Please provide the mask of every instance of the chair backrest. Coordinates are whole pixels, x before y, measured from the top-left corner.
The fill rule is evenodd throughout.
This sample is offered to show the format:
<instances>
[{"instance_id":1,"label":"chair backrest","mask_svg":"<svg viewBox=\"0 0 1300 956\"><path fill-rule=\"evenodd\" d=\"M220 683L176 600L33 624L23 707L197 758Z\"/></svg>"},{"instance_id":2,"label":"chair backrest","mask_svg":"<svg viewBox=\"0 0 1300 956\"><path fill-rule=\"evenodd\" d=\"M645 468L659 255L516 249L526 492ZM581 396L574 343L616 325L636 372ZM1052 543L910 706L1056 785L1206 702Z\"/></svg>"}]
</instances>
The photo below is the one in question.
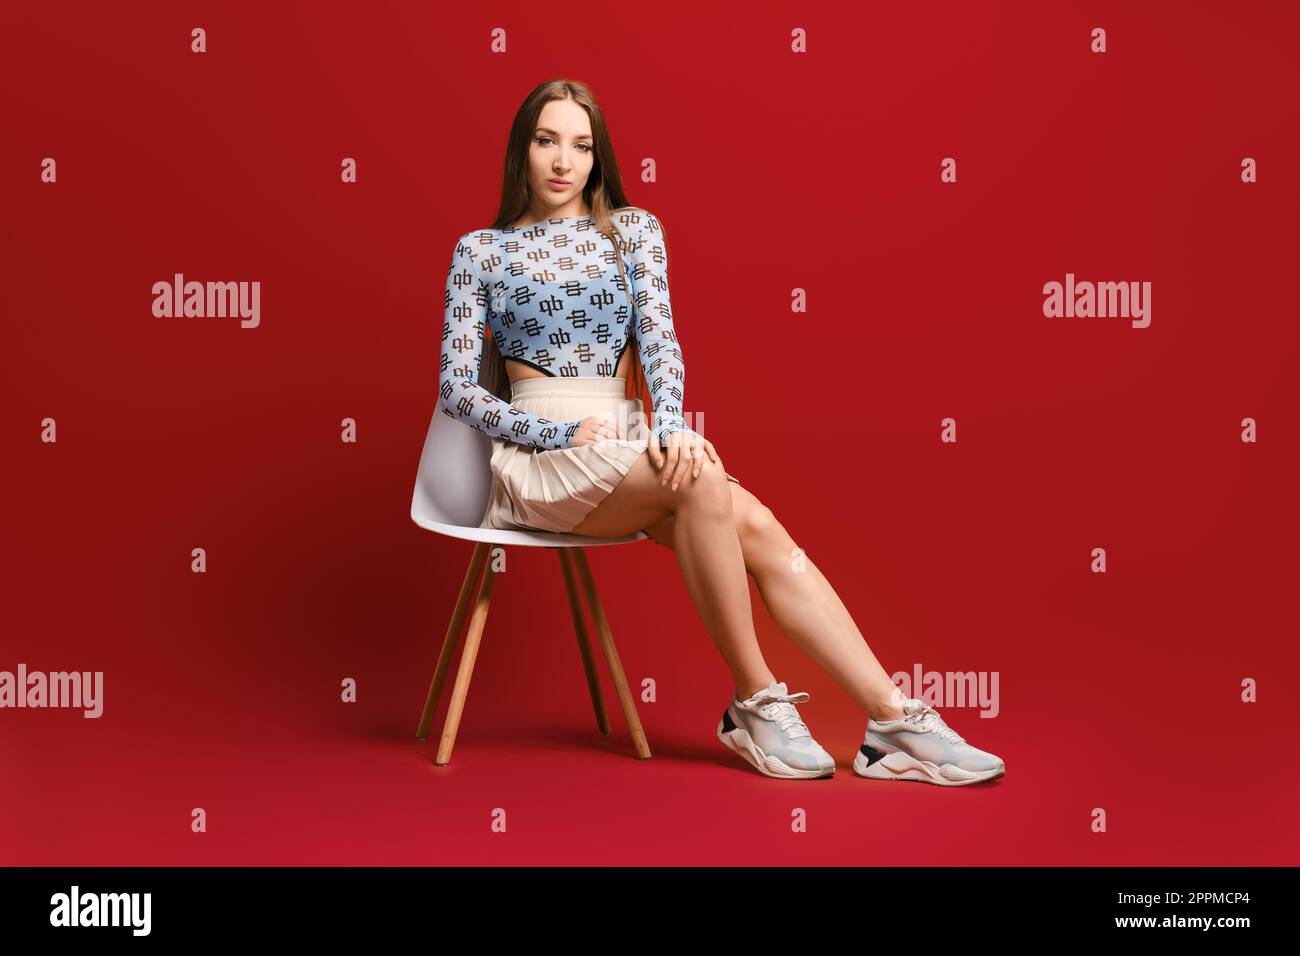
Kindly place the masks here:
<instances>
[{"instance_id":1,"label":"chair backrest","mask_svg":"<svg viewBox=\"0 0 1300 956\"><path fill-rule=\"evenodd\" d=\"M435 407L422 452L412 500L411 517L418 524L435 523L476 528L482 519L490 497L492 477L490 463L493 442L488 436L450 417Z\"/></svg>"}]
</instances>

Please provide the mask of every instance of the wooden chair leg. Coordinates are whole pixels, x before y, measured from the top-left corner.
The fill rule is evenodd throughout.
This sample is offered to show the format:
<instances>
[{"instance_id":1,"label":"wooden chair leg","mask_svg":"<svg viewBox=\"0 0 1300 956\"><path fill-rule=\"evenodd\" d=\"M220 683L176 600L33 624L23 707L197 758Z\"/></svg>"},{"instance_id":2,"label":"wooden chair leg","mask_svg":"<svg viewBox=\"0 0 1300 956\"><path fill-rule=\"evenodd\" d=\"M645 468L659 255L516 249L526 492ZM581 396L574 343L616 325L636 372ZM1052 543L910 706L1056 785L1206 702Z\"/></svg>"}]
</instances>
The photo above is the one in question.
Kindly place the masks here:
<instances>
[{"instance_id":1,"label":"wooden chair leg","mask_svg":"<svg viewBox=\"0 0 1300 956\"><path fill-rule=\"evenodd\" d=\"M489 561L486 566L483 582L471 616L462 653L435 761L439 765L446 765L450 759L469 686L478 649L489 611L491 595L497 574Z\"/></svg>"},{"instance_id":2,"label":"wooden chair leg","mask_svg":"<svg viewBox=\"0 0 1300 956\"><path fill-rule=\"evenodd\" d=\"M491 546L485 541L477 544L470 558L454 611L447 629L423 711L417 729L417 740L423 740L427 738L436 710L447 671L459 639L471 598L477 590L478 580Z\"/></svg>"},{"instance_id":3,"label":"wooden chair leg","mask_svg":"<svg viewBox=\"0 0 1300 956\"><path fill-rule=\"evenodd\" d=\"M610 726L600 686L598 673L587 630L582 605L574 575L567 552L569 548L562 547L556 549L564 580L573 618L578 645L599 732L603 735L610 734Z\"/></svg>"},{"instance_id":4,"label":"wooden chair leg","mask_svg":"<svg viewBox=\"0 0 1300 956\"><path fill-rule=\"evenodd\" d=\"M611 630L603 610L592 575L582 548L573 547L573 559L579 572L606 662L638 756L649 760L651 753L637 711L635 703L614 644Z\"/></svg>"}]
</instances>

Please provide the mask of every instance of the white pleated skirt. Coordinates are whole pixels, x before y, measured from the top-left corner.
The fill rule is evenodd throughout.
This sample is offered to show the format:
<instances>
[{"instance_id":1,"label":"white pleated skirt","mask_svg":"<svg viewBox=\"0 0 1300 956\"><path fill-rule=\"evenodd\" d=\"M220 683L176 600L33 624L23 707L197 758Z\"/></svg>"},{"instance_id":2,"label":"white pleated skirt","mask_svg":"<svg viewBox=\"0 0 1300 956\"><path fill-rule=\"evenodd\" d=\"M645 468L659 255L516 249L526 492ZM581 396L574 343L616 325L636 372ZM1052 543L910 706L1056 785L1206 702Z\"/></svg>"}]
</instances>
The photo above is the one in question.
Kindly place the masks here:
<instances>
[{"instance_id":1,"label":"white pleated skirt","mask_svg":"<svg viewBox=\"0 0 1300 956\"><path fill-rule=\"evenodd\" d=\"M537 530L568 533L616 488L640 456L647 453L648 425L641 400L625 398L625 378L580 376L576 377L528 377L513 384L511 402L521 409L554 422L567 422L604 412L613 416L625 438L606 440L573 448L542 450L494 438L491 459L492 487L489 502L479 527L518 530Z\"/></svg>"}]
</instances>

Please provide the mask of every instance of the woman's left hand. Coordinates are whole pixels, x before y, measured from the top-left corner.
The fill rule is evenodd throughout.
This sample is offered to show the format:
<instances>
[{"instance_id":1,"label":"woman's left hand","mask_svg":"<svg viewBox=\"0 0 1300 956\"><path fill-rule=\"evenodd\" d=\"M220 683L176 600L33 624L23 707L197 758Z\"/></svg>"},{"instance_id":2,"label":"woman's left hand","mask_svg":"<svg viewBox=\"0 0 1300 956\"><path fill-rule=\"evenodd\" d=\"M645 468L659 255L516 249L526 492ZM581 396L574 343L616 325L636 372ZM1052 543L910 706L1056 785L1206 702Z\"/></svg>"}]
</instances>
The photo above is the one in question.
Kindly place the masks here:
<instances>
[{"instance_id":1,"label":"woman's left hand","mask_svg":"<svg viewBox=\"0 0 1300 956\"><path fill-rule=\"evenodd\" d=\"M714 464L720 464L720 460L712 443L693 431L677 431L666 435L667 449L661 449L656 439L652 435L647 447L651 462L661 475L661 487L672 481L672 490L676 491L688 472L693 471L693 477L697 479L710 459Z\"/></svg>"}]
</instances>

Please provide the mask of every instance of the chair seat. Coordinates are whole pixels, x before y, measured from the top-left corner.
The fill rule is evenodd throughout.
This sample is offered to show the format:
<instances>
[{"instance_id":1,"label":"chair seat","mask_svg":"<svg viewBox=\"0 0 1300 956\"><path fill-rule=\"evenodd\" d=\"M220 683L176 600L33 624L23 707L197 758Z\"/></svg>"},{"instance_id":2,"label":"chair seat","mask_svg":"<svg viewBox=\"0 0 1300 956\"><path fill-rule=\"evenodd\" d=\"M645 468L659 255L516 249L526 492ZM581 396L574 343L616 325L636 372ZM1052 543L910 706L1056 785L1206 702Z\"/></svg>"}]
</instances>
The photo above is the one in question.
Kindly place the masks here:
<instances>
[{"instance_id":1,"label":"chair seat","mask_svg":"<svg viewBox=\"0 0 1300 956\"><path fill-rule=\"evenodd\" d=\"M644 531L614 538L600 538L542 531L483 528L476 526L485 513L492 484L490 464L492 442L487 436L434 410L422 451L411 503L411 519L421 528L458 539L498 544L538 547L581 547L623 544L650 538Z\"/></svg>"},{"instance_id":2,"label":"chair seat","mask_svg":"<svg viewBox=\"0 0 1300 956\"><path fill-rule=\"evenodd\" d=\"M462 526L440 522L421 516L413 516L414 522L420 527L449 537L472 541L508 545L539 547L585 547L622 544L650 538L645 532L639 531L631 535L612 538L528 530L524 531Z\"/></svg>"}]
</instances>

